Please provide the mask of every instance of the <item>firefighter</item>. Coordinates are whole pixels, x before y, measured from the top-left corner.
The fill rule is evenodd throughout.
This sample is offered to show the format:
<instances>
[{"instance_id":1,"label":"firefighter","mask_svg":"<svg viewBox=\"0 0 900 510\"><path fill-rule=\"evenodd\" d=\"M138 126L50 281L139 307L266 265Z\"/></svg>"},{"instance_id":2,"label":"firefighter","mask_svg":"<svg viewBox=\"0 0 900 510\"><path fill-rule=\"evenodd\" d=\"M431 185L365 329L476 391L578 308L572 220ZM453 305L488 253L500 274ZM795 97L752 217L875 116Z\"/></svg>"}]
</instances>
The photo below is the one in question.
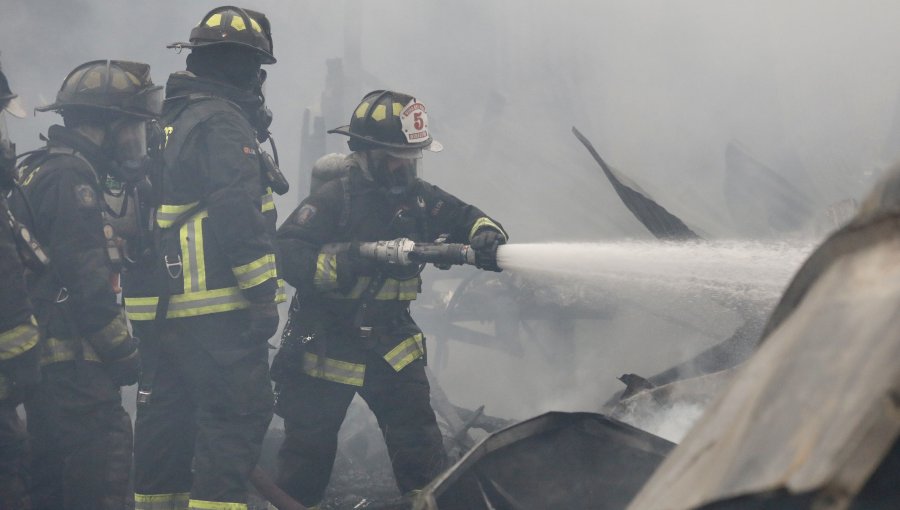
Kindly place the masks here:
<instances>
[{"instance_id":1,"label":"firefighter","mask_svg":"<svg viewBox=\"0 0 900 510\"><path fill-rule=\"evenodd\" d=\"M135 428L135 504L137 509L182 508L237 510L247 508L247 480L258 459L264 435L272 416L273 397L268 370L268 341L278 327L277 303L285 300L283 286L277 277L274 241L276 214L271 190L273 167L258 143L267 137L271 116L262 97L263 65L275 63L269 21L262 13L229 6L212 9L191 32L189 43L175 43L169 47L190 49L185 70L169 76L161 123L164 137L162 174L153 179L154 192L160 198L155 218L159 241L153 260L141 270L123 274L123 288L127 312L140 338L145 367L140 384Z\"/></svg>"},{"instance_id":2,"label":"firefighter","mask_svg":"<svg viewBox=\"0 0 900 510\"><path fill-rule=\"evenodd\" d=\"M18 510L31 508L26 492L27 474L25 463L27 440L24 424L17 414L17 407L40 380L38 348L39 333L25 287L23 258L19 255L24 239L17 240L21 226L7 208L6 196L15 185L15 145L9 140L5 120L5 112L18 116L25 116L9 86L5 76L0 69L0 277L3 281L0 291L0 508Z\"/></svg>"},{"instance_id":3,"label":"firefighter","mask_svg":"<svg viewBox=\"0 0 900 510\"><path fill-rule=\"evenodd\" d=\"M65 124L49 127L47 145L22 161L20 178L26 199L12 198L16 217L25 222L47 251L50 261L48 268L38 274L27 273L28 290L42 334L41 350L42 382L25 403L33 457L32 503L36 509L121 509L129 503L129 475L132 458L132 423L122 406L120 387L136 383L141 366L136 341L130 334L113 285L117 271L107 241L109 208L103 199L107 181L143 164L146 156L147 123L161 111L162 88L151 83L149 65L134 62L99 60L79 65L65 78L54 103L36 110L60 112Z\"/></svg>"},{"instance_id":4,"label":"firefighter","mask_svg":"<svg viewBox=\"0 0 900 510\"><path fill-rule=\"evenodd\" d=\"M425 337L410 315L410 303L421 289L420 267L392 265L363 259L357 249L360 242L405 238L421 242L432 242L441 235L449 242L470 244L476 251L478 268L497 271L496 250L508 237L500 225L477 208L418 178L416 168L424 150L438 152L443 147L430 136L425 106L411 95L381 90L367 94L351 116L350 125L328 131L348 136L351 153L344 161L344 175L327 181L303 201L279 229L278 241L285 280L297 289L297 302L291 307L290 331L273 363L273 378L276 382L276 414L284 418L286 438L279 454L278 485L301 503L314 506L321 501L335 460L338 432L352 398L359 393L377 417L387 445L399 490L405 494L419 490L446 466L445 452L430 400L425 368Z\"/></svg>"}]
</instances>

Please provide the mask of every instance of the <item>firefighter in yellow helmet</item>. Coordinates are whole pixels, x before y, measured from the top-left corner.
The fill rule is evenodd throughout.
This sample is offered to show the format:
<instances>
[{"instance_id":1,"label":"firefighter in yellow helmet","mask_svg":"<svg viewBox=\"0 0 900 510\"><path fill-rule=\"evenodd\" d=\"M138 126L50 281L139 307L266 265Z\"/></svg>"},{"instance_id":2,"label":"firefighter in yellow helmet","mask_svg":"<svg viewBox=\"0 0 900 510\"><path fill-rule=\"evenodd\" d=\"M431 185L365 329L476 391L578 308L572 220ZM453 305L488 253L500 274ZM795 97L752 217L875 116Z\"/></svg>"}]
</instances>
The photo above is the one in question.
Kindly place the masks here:
<instances>
[{"instance_id":1,"label":"firefighter in yellow helmet","mask_svg":"<svg viewBox=\"0 0 900 510\"><path fill-rule=\"evenodd\" d=\"M136 383L141 368L136 339L130 335L114 284L118 255L110 252L106 233L111 209L104 198L108 180L122 177L125 172L138 171L147 159L147 126L161 110L162 88L152 83L148 64L111 60L98 60L79 65L65 78L54 103L37 110L60 112L65 124L49 127L47 146L29 155L20 165L22 188L27 201L16 195L11 201L18 220L24 221L49 254L48 268L28 275L28 289L43 336L40 349L43 381L25 402L33 459L31 498L34 509L119 509L130 503L129 474L132 458L132 423L122 406L120 387Z\"/></svg>"},{"instance_id":2,"label":"firefighter in yellow helmet","mask_svg":"<svg viewBox=\"0 0 900 510\"><path fill-rule=\"evenodd\" d=\"M367 94L353 112L349 125L330 131L351 137L347 143L353 152L345 158L341 172L314 190L279 228L278 242L285 279L298 290L289 320L291 326L272 365L277 394L276 413L284 418L286 438L279 453L278 485L305 506L320 503L335 460L338 432L352 398L358 393L376 415L387 445L399 489L406 494L421 488L445 467L445 452L430 401L425 368L425 337L410 315L409 305L421 289L420 266L365 259L359 249L360 242L409 240L430 243L442 236L447 242L470 244L475 250L477 267L497 271L496 248L508 238L502 227L479 209L418 178L416 169L424 150L438 152L442 147L430 136L426 106L411 95L380 90Z\"/></svg>"},{"instance_id":3,"label":"firefighter in yellow helmet","mask_svg":"<svg viewBox=\"0 0 900 510\"><path fill-rule=\"evenodd\" d=\"M150 260L122 277L126 310L140 339L144 366L139 391L135 429L135 507L139 510L180 508L237 510L247 508L247 476L256 464L272 412L273 397L268 374L268 341L278 327L277 303L284 300L283 284L278 280L274 244L276 214L271 188L278 188L277 170L259 145L268 135L270 116L262 97L263 65L274 63L269 22L262 13L226 5L208 12L190 34L190 42L170 46L190 49L186 70L173 73L168 79L161 123L165 134L161 172L151 180L157 197L155 225L159 245Z\"/></svg>"}]
</instances>

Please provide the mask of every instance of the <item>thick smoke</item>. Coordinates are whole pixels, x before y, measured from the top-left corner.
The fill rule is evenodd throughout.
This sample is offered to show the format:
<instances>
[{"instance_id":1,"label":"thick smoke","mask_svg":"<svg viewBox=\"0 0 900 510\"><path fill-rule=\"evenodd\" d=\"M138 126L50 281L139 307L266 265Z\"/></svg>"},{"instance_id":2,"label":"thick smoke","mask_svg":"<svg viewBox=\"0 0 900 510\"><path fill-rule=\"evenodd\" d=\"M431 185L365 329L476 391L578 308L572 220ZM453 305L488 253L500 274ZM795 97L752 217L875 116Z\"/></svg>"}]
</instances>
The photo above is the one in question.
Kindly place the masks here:
<instances>
[{"instance_id":1,"label":"thick smoke","mask_svg":"<svg viewBox=\"0 0 900 510\"><path fill-rule=\"evenodd\" d=\"M643 0L634 2L505 0L448 2L335 0L295 1L249 1L244 6L266 12L272 21L278 63L270 68L267 92L282 164L295 190L307 190L310 168L300 168L301 122L305 108L321 115L327 59L340 57L351 82L344 91L344 110L327 119L329 128L343 123L364 91L384 87L414 93L428 106L434 135L445 144L445 152L426 156L423 176L499 218L516 242L583 241L650 238L622 204L570 130L576 124L610 163L637 182L668 209L710 239L822 235L814 227L830 204L862 196L874 176L898 155L900 61L900 5L890 1L848 2L810 0L737 2ZM742 320L732 310L700 300L660 312L621 302L614 291L606 288L608 322L578 321L566 332L550 321L535 326L517 357L454 342L431 350L444 349L443 378L451 397L466 405L488 404L488 412L523 417L550 408L593 409L618 386L614 378L627 371L655 373L730 335ZM105 2L97 0L6 0L0 22L0 58L12 85L30 108L51 102L65 74L81 62L105 57L150 62L156 83L164 83L169 73L183 68L184 57L163 46L186 39L191 28L215 2ZM770 222L793 230L766 229L734 212L753 210L758 201L784 199L782 190L759 186L761 196L726 195L727 148L735 146L780 176L765 183L786 182L803 193L805 218ZM51 113L9 123L20 151L39 147L38 134L60 119ZM276 200L282 219L297 205L296 191ZM434 280L446 273L428 272L429 285L447 286ZM644 300L625 292L631 304ZM459 280L471 273L450 273Z\"/></svg>"}]
</instances>

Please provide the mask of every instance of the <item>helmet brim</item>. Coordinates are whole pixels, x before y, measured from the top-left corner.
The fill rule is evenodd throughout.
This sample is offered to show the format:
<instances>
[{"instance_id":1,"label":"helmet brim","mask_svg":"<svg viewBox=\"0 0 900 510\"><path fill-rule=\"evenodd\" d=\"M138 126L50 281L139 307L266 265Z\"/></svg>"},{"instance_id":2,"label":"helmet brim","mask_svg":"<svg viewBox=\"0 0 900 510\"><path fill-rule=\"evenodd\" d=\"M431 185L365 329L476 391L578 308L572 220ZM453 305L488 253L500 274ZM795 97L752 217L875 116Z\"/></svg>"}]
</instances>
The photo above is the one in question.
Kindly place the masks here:
<instances>
[{"instance_id":1,"label":"helmet brim","mask_svg":"<svg viewBox=\"0 0 900 510\"><path fill-rule=\"evenodd\" d=\"M35 111L41 112L62 110L68 108L90 108L103 110L131 117L150 119L158 118L161 114L164 97L164 88L160 86L151 86L128 99L127 104L122 107L85 102L79 103L57 101L51 104L35 108Z\"/></svg>"},{"instance_id":2,"label":"helmet brim","mask_svg":"<svg viewBox=\"0 0 900 510\"><path fill-rule=\"evenodd\" d=\"M79 103L69 103L61 104L55 101L54 103L34 108L37 112L60 111L73 108L78 109L90 109L101 110L118 114L125 116L146 119L155 119L159 116L146 113L141 113L108 106L101 106L93 104Z\"/></svg>"},{"instance_id":3,"label":"helmet brim","mask_svg":"<svg viewBox=\"0 0 900 510\"><path fill-rule=\"evenodd\" d=\"M443 145L439 142L431 138L425 141L414 144L404 144L384 142L373 138L359 135L350 131L350 125L345 125L326 131L330 134L340 134L363 142L370 145L375 148L385 149L390 155L392 151L398 154L414 154L410 151L418 151L418 156L394 156L404 158L421 158L422 150L427 150L431 152L439 152L443 150Z\"/></svg>"},{"instance_id":4,"label":"helmet brim","mask_svg":"<svg viewBox=\"0 0 900 510\"><path fill-rule=\"evenodd\" d=\"M274 55L249 44L238 41L228 40L229 41L201 42L196 43L186 42L177 42L166 45L166 48L179 50L184 49L190 49L228 44L231 45L238 45L253 50L257 53L262 56L261 64L268 65L275 64L277 60Z\"/></svg>"},{"instance_id":5,"label":"helmet brim","mask_svg":"<svg viewBox=\"0 0 900 510\"><path fill-rule=\"evenodd\" d=\"M19 118L23 118L26 116L26 112L20 100L17 96L13 95L8 101L7 105L5 106L3 110L9 113L13 116Z\"/></svg>"}]
</instances>

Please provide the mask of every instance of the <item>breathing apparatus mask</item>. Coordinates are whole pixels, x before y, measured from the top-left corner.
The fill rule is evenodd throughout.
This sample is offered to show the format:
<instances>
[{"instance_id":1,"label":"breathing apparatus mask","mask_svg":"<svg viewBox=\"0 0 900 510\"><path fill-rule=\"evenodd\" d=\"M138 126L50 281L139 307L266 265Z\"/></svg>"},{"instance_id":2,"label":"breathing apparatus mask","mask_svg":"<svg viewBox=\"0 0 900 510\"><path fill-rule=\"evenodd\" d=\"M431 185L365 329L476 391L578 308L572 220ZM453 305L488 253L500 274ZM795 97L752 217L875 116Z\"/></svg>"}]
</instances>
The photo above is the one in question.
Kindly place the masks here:
<instances>
[{"instance_id":1,"label":"breathing apparatus mask","mask_svg":"<svg viewBox=\"0 0 900 510\"><path fill-rule=\"evenodd\" d=\"M257 133L257 138L260 143L263 143L270 138L269 128L273 120L273 112L267 107L265 99L265 84L267 77L267 71L264 69L259 69L256 82L254 85L254 93L259 97L260 103L258 108L253 112L251 121Z\"/></svg>"},{"instance_id":2,"label":"breathing apparatus mask","mask_svg":"<svg viewBox=\"0 0 900 510\"><path fill-rule=\"evenodd\" d=\"M157 155L163 136L161 129L156 121L132 117L124 117L111 123L107 128L102 148L109 161L108 175L121 182L133 184L143 180L149 173L152 163L152 156Z\"/></svg>"},{"instance_id":3,"label":"breathing apparatus mask","mask_svg":"<svg viewBox=\"0 0 900 510\"><path fill-rule=\"evenodd\" d=\"M368 164L372 177L379 186L386 191L389 197L397 199L404 199L413 188L418 178L418 163L421 157L421 150L416 157L411 157L405 153L398 153L382 149L368 151Z\"/></svg>"},{"instance_id":4,"label":"breathing apparatus mask","mask_svg":"<svg viewBox=\"0 0 900 510\"><path fill-rule=\"evenodd\" d=\"M267 76L266 70L259 69L257 81L254 90L260 101L258 107L251 115L251 123L255 129L257 139L260 144L268 140L272 150L272 155L260 148L259 152L265 180L267 185L278 195L285 195L289 190L289 184L286 178L280 170L279 165L278 152L274 139L268 129L273 121L273 112L266 106L265 97L265 84Z\"/></svg>"}]
</instances>

